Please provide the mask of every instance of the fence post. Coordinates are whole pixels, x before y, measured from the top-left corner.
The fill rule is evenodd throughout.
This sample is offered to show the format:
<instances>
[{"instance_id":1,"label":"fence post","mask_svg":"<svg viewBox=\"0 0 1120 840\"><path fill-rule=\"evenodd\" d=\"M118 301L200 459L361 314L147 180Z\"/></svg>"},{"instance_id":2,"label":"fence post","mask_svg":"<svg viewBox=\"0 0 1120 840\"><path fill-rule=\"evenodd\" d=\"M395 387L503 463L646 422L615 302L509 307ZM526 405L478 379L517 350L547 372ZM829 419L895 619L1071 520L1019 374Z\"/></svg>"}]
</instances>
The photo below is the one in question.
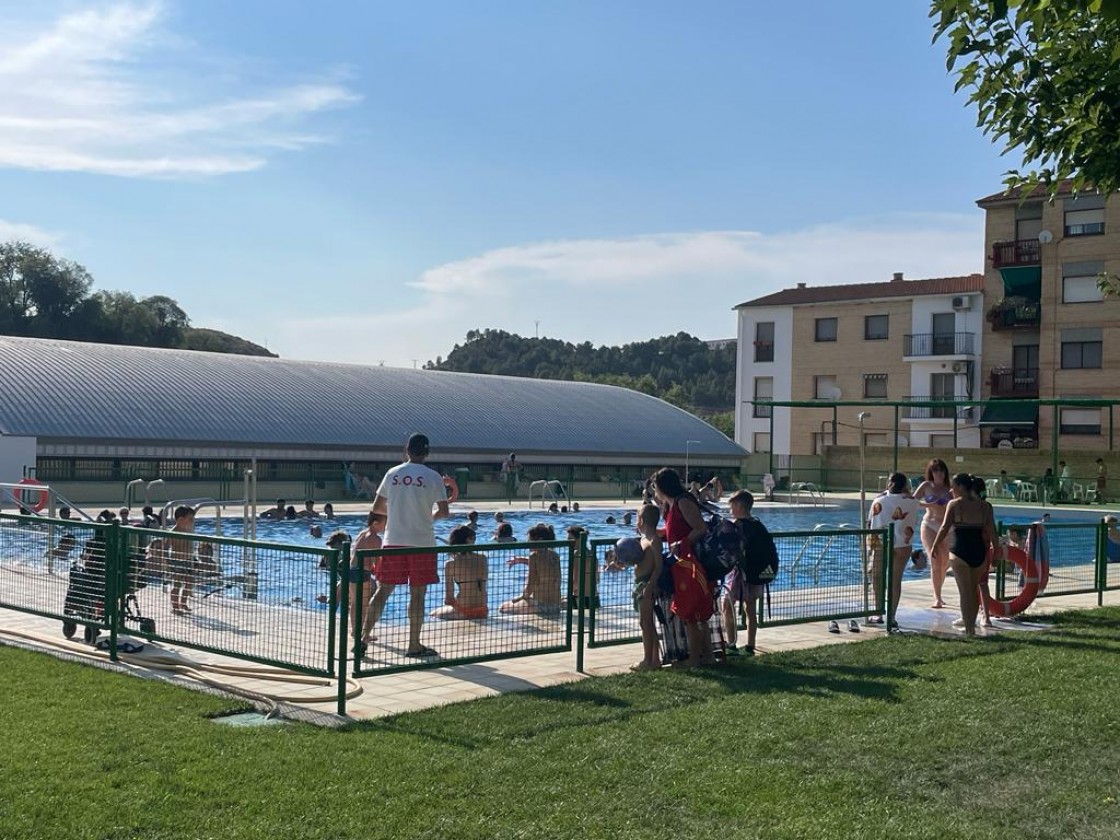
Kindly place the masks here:
<instances>
[{"instance_id":1,"label":"fence post","mask_svg":"<svg viewBox=\"0 0 1120 840\"><path fill-rule=\"evenodd\" d=\"M578 610L576 648L576 669L578 673L584 673L584 653L585 641L584 637L585 625L585 581L587 532L582 530L576 549L575 563L569 563L570 567L574 565L577 569L578 577L576 589L576 609Z\"/></svg>"},{"instance_id":2,"label":"fence post","mask_svg":"<svg viewBox=\"0 0 1120 840\"><path fill-rule=\"evenodd\" d=\"M120 619L119 601L121 597L124 569L126 561L120 538L120 525L115 521L105 526L104 586L103 617L109 628L109 650L110 660L116 662L118 658L117 644Z\"/></svg>"},{"instance_id":3,"label":"fence post","mask_svg":"<svg viewBox=\"0 0 1120 840\"><path fill-rule=\"evenodd\" d=\"M883 581L883 589L886 612L886 628L889 635L892 631L892 621L897 620L896 616L897 604L894 603L893 590L894 562L894 529L891 525L883 529L883 543L885 555L883 566L885 577Z\"/></svg>"},{"instance_id":4,"label":"fence post","mask_svg":"<svg viewBox=\"0 0 1120 840\"><path fill-rule=\"evenodd\" d=\"M1107 585L1107 571L1108 527L1102 520L1098 525L1096 560L1096 584L1098 607L1103 606L1103 595Z\"/></svg>"},{"instance_id":5,"label":"fence post","mask_svg":"<svg viewBox=\"0 0 1120 840\"><path fill-rule=\"evenodd\" d=\"M1005 600L1006 572L1007 555L1005 550L1002 562L996 562L996 600ZM1004 524L1002 520L997 523L997 532L999 536L1001 545L1004 541L1004 537L1006 532Z\"/></svg>"},{"instance_id":6,"label":"fence post","mask_svg":"<svg viewBox=\"0 0 1120 840\"><path fill-rule=\"evenodd\" d=\"M349 647L349 599L350 581L349 560L351 543L347 540L338 548L332 575L332 587L337 586L340 592L339 605L340 610L338 644L337 678L337 709L340 716L346 716L347 684L347 667ZM345 570L345 577L339 574L340 569Z\"/></svg>"}]
</instances>

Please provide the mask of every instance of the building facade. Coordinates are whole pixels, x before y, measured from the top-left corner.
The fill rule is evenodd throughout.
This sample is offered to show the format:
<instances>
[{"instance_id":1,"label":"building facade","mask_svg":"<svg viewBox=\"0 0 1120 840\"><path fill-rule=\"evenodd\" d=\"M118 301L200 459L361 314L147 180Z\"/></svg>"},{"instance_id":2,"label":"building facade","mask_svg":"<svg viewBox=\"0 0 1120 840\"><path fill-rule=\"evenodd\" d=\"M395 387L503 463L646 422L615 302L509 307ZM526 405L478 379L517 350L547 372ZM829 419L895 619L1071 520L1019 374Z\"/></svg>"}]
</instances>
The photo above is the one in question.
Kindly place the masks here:
<instances>
[{"instance_id":1,"label":"building facade","mask_svg":"<svg viewBox=\"0 0 1120 840\"><path fill-rule=\"evenodd\" d=\"M844 416L834 415L831 402L856 400L867 402L862 434L867 445L894 445L895 409L875 402L905 400L915 404L899 414L899 446L979 446L980 439L977 410L924 404L939 401L980 398L980 362L983 338L984 280L982 275L914 280L896 274L889 282L816 287L799 286L738 305L738 358L736 440L749 451L817 455L825 445L856 445L862 432L853 410L845 409ZM820 402L820 409L776 407L764 404L768 401Z\"/></svg>"},{"instance_id":2,"label":"building facade","mask_svg":"<svg viewBox=\"0 0 1120 840\"><path fill-rule=\"evenodd\" d=\"M984 396L993 399L1113 399L1120 395L1120 299L1103 297L1097 282L1102 273L1120 274L1120 197L1091 194L1074 195L1066 182L1053 201L1038 193L1024 200L1019 193L998 193L977 202L984 211L987 260L984 287L987 308L984 326ZM1043 447L1080 450L1107 450L1111 415L1109 410L1089 405L1036 409L1011 404L988 406L983 417L983 446Z\"/></svg>"}]
</instances>

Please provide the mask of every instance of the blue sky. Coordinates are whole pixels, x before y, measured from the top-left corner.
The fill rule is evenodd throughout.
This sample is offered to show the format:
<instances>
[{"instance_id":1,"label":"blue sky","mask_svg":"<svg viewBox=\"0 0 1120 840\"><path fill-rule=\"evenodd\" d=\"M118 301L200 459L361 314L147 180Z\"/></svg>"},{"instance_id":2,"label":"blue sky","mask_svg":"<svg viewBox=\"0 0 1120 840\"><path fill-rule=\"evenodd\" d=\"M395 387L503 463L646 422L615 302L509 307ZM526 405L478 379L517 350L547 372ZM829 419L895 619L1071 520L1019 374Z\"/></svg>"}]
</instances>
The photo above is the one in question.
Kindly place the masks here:
<instances>
[{"instance_id":1,"label":"blue sky","mask_svg":"<svg viewBox=\"0 0 1120 840\"><path fill-rule=\"evenodd\" d=\"M1003 171L1015 165L984 138L946 73L943 47L931 45L926 3L891 0L764 2L350 2L270 0L26 4L0 0L0 238L28 237L88 266L100 287L178 299L197 325L225 329L261 343L286 357L406 365L444 355L470 329L499 328L599 344L615 344L683 330L707 339L734 335L734 304L800 282L815 284L957 274L983 270L982 218L973 201L999 189Z\"/></svg>"}]
</instances>

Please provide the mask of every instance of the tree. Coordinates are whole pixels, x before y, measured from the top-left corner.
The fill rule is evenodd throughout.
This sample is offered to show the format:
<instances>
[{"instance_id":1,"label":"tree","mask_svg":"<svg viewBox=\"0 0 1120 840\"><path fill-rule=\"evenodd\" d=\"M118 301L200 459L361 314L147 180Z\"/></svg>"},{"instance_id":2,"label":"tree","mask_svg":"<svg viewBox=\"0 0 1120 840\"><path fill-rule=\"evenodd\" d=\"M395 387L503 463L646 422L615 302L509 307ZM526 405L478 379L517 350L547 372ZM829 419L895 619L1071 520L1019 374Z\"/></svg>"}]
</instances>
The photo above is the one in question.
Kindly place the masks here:
<instances>
[{"instance_id":1,"label":"tree","mask_svg":"<svg viewBox=\"0 0 1120 840\"><path fill-rule=\"evenodd\" d=\"M995 141L1002 141L1006 152L1020 150L1024 165L1037 168L1029 172L1009 171L1006 182L1010 188L1046 186L1052 196L1064 179L1072 179L1075 191L1088 186L1108 194L1120 188L1120 0L931 0L930 17L934 19L935 40L944 39L948 45L948 70L957 74L956 90L970 89L969 102L978 108L978 126Z\"/></svg>"}]
</instances>

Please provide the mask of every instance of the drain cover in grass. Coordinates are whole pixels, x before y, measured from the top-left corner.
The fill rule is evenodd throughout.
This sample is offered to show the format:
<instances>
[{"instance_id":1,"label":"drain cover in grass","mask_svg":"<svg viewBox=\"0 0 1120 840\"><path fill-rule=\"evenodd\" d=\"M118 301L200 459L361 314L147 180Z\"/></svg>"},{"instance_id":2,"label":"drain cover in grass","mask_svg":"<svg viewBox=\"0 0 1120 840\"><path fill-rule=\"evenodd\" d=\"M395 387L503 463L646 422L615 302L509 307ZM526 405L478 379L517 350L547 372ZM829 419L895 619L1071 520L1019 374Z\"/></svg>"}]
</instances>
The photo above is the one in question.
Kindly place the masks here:
<instances>
[{"instance_id":1,"label":"drain cover in grass","mask_svg":"<svg viewBox=\"0 0 1120 840\"><path fill-rule=\"evenodd\" d=\"M244 712L212 718L213 722L229 726L246 727L274 725L282 724L286 722L279 718L269 718L264 715L257 712Z\"/></svg>"}]
</instances>

